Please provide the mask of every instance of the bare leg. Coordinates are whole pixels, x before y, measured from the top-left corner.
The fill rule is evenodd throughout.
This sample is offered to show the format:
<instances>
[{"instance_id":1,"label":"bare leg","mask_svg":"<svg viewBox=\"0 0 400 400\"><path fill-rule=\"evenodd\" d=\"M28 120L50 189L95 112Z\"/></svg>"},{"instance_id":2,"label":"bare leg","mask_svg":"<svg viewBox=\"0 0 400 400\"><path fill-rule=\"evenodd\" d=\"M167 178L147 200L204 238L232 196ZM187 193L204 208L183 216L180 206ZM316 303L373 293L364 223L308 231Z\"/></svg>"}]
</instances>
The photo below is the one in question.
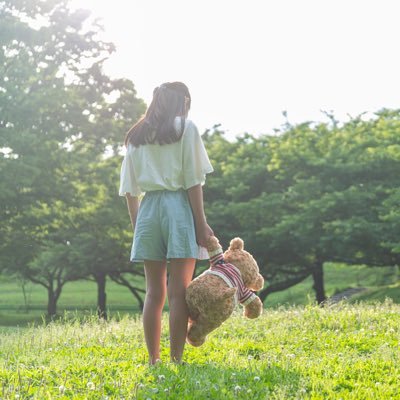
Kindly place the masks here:
<instances>
[{"instance_id":1,"label":"bare leg","mask_svg":"<svg viewBox=\"0 0 400 400\"><path fill-rule=\"evenodd\" d=\"M145 338L148 351L150 364L153 364L160 359L160 347L161 325L162 310L165 303L166 293L166 261L155 261L145 260L146 294L143 312L143 322Z\"/></svg>"},{"instance_id":2,"label":"bare leg","mask_svg":"<svg viewBox=\"0 0 400 400\"><path fill-rule=\"evenodd\" d=\"M168 284L168 299L170 311L169 317L170 337L170 353L171 361L179 363L181 361L186 338L188 322L188 311L185 299L185 291L192 279L195 266L195 259L186 259L170 259L170 266Z\"/></svg>"}]
</instances>

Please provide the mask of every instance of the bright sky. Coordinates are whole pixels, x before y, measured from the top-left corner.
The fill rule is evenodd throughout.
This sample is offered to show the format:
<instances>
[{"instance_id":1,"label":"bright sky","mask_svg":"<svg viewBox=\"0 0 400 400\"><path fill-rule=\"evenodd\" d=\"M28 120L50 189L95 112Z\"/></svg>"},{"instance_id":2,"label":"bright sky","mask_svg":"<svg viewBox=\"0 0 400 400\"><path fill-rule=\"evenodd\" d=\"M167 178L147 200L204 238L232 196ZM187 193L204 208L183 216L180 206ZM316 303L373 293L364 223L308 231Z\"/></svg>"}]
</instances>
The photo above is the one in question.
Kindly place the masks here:
<instances>
[{"instance_id":1,"label":"bright sky","mask_svg":"<svg viewBox=\"0 0 400 400\"><path fill-rule=\"evenodd\" d=\"M400 55L399 51L400 29L400 2L395 0L143 0L72 0L73 5L92 10L94 14L102 18L107 38L116 44L117 50L108 64L107 71L112 75L132 79L139 95L149 105L153 88L166 81L180 80L188 85L192 95L192 107L190 118L203 130L219 123L231 137L246 131L253 134L271 133L285 122L282 112L286 110L291 123L326 120L321 110L332 111L341 122L363 112L373 112L385 107L398 109L400 93Z\"/></svg>"}]
</instances>

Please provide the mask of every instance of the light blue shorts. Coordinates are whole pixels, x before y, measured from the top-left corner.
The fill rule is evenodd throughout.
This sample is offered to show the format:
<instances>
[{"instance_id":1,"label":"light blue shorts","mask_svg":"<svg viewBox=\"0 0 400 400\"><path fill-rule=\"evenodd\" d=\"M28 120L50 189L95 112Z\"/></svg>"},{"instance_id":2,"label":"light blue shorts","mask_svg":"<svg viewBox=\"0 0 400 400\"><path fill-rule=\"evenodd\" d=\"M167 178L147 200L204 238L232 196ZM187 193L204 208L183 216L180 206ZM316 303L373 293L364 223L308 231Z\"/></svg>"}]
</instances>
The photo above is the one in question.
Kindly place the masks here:
<instances>
[{"instance_id":1,"label":"light blue shorts","mask_svg":"<svg viewBox=\"0 0 400 400\"><path fill-rule=\"evenodd\" d=\"M171 191L162 190L147 192L141 202L137 218L131 254L131 262L141 262L144 260L154 260L159 261L174 258L198 258L199 250L196 239L194 220L187 193L185 190Z\"/></svg>"}]
</instances>

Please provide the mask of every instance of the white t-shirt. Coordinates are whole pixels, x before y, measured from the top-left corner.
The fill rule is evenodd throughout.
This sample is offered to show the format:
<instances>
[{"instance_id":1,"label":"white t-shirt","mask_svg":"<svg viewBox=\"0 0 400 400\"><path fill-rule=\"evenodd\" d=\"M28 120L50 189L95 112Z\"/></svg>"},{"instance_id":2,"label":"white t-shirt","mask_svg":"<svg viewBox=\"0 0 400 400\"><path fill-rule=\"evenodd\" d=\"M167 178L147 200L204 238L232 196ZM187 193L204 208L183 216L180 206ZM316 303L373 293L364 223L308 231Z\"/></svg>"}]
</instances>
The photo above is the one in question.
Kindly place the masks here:
<instances>
[{"instance_id":1,"label":"white t-shirt","mask_svg":"<svg viewBox=\"0 0 400 400\"><path fill-rule=\"evenodd\" d=\"M129 144L121 166L119 196L124 196L127 192L133 196L137 196L146 191L163 190L168 190L175 191L181 189L187 189L196 185L205 183L206 174L213 172L213 168L209 160L203 141L195 124L190 120L186 120L183 134L179 141L174 143L161 145L157 144L148 144L135 147L131 144ZM178 116L175 120L175 126L178 132L180 129L181 120Z\"/></svg>"}]
</instances>

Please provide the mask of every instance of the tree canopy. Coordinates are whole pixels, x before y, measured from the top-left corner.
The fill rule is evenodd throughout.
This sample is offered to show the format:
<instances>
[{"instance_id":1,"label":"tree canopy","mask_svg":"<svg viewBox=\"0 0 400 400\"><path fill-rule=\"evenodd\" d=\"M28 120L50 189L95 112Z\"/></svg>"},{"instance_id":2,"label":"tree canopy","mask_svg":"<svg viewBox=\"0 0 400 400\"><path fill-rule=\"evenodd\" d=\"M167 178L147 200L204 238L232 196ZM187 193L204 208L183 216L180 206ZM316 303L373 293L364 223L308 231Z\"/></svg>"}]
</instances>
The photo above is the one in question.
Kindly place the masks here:
<instances>
[{"instance_id":1,"label":"tree canopy","mask_svg":"<svg viewBox=\"0 0 400 400\"><path fill-rule=\"evenodd\" d=\"M49 293L48 314L55 314L55 304L66 282L104 271L126 270L128 262L120 263L122 251L126 250L128 222L121 224L123 207L112 195L116 192L118 177L117 162L124 132L145 110L145 103L136 97L135 85L127 79L112 79L103 72L103 63L114 50L114 45L99 39L100 26L87 24L89 14L83 10L70 11L67 1L27 1L0 1L1 50L0 113L0 148L2 152L0 159L0 171L2 178L0 185L1 216L2 220L0 231L2 269L18 273L46 287Z\"/></svg>"}]
</instances>

